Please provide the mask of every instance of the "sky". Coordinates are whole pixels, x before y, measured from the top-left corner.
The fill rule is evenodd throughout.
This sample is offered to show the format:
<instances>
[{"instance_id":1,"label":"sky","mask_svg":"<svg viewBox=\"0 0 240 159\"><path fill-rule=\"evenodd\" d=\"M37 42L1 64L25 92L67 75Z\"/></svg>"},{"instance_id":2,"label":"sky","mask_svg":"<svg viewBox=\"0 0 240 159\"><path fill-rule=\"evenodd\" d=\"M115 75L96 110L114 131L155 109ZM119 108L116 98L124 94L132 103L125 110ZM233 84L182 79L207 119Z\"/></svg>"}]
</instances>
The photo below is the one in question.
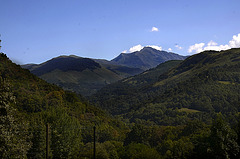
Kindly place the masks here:
<instances>
[{"instance_id":1,"label":"sky","mask_svg":"<svg viewBox=\"0 0 240 159\"><path fill-rule=\"evenodd\" d=\"M141 49L147 45L156 49L177 53L181 55L191 55L206 50L224 50L232 48L240 47L240 0L0 0L0 20L1 48L0 52L4 52L10 59L19 64L36 63L41 63L58 56L63 55L75 55L85 57L110 60L116 57L121 53L130 53Z\"/></svg>"}]
</instances>

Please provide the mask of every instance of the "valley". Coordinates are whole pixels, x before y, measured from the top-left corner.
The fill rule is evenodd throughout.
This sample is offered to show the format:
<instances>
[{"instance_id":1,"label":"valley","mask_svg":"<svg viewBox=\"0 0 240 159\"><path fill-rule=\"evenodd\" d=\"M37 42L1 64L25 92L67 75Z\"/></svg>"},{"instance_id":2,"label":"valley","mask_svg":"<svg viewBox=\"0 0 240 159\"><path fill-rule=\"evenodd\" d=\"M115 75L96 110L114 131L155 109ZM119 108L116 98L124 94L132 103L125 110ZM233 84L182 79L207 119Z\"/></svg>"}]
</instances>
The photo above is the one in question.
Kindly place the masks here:
<instances>
[{"instance_id":1,"label":"valley","mask_svg":"<svg viewBox=\"0 0 240 159\"><path fill-rule=\"evenodd\" d=\"M164 1L156 0L55 0L42 1L24 0L2 0L0 4L0 153L0 159L240 159L240 33L239 28L240 0L203 0L199 1L181 0Z\"/></svg>"},{"instance_id":2,"label":"valley","mask_svg":"<svg viewBox=\"0 0 240 159\"><path fill-rule=\"evenodd\" d=\"M17 158L43 158L46 154L45 148L46 124L50 125L50 155L54 158L91 158L93 154L93 128L96 128L96 158L147 158L152 159L169 158L226 158L226 155L235 158L239 157L239 139L240 125L239 118L240 74L239 65L240 49L231 49L224 51L207 51L188 57L184 60L169 60L147 70L119 65L112 65L111 61L89 59L72 56L61 56L39 65L30 65L20 66L13 63L5 54L1 53L0 58L0 92L1 130L0 139L9 150L1 154L4 159L6 155ZM77 87L86 92L96 88L90 85L95 79L104 83L86 97L72 92L71 85L81 83L88 87ZM47 83L44 78L48 79L52 84ZM62 84L68 80L70 84ZM135 70L142 70L138 74ZM18 141L22 143L9 141ZM131 76L129 71L133 73ZM220 147L217 145L225 145Z\"/></svg>"}]
</instances>

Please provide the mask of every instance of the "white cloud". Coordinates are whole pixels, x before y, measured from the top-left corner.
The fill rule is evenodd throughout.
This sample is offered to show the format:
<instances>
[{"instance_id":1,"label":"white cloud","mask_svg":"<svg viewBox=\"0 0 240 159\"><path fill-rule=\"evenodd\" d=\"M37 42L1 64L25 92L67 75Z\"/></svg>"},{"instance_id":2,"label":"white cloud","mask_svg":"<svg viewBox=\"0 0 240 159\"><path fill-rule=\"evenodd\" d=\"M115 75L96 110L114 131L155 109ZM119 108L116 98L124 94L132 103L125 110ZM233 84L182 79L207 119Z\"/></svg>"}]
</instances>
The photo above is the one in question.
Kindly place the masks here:
<instances>
[{"instance_id":1,"label":"white cloud","mask_svg":"<svg viewBox=\"0 0 240 159\"><path fill-rule=\"evenodd\" d=\"M215 42L211 40L207 45L210 46L216 46L219 45Z\"/></svg>"},{"instance_id":2,"label":"white cloud","mask_svg":"<svg viewBox=\"0 0 240 159\"><path fill-rule=\"evenodd\" d=\"M211 40L207 45L207 46L203 48L204 52L206 50L213 50L218 51L230 49L231 48L227 45L221 45L217 46L219 45L215 42Z\"/></svg>"},{"instance_id":3,"label":"white cloud","mask_svg":"<svg viewBox=\"0 0 240 159\"><path fill-rule=\"evenodd\" d=\"M195 44L189 47L188 52L191 53L194 51L196 52L194 53L198 53L203 51L203 46L206 44L202 43L197 43L199 44Z\"/></svg>"},{"instance_id":4,"label":"white cloud","mask_svg":"<svg viewBox=\"0 0 240 159\"><path fill-rule=\"evenodd\" d=\"M169 49L167 50L171 52L173 50L171 48L167 48Z\"/></svg>"},{"instance_id":5,"label":"white cloud","mask_svg":"<svg viewBox=\"0 0 240 159\"><path fill-rule=\"evenodd\" d=\"M234 35L232 40L230 41L229 42L229 46L232 48L239 48L240 46L240 32L238 35Z\"/></svg>"},{"instance_id":6,"label":"white cloud","mask_svg":"<svg viewBox=\"0 0 240 159\"><path fill-rule=\"evenodd\" d=\"M238 35L234 35L232 39L233 40L230 40L228 44L224 45L219 45L215 42L211 40L207 45L208 46L204 47L205 44L203 43L195 44L189 47L188 52L191 53L194 51L194 53L198 53L206 50L213 50L218 51L225 50L233 48L239 48L240 46L240 32Z\"/></svg>"},{"instance_id":7,"label":"white cloud","mask_svg":"<svg viewBox=\"0 0 240 159\"><path fill-rule=\"evenodd\" d=\"M122 51L122 53L127 53L127 50L123 50L125 51Z\"/></svg>"},{"instance_id":8,"label":"white cloud","mask_svg":"<svg viewBox=\"0 0 240 159\"><path fill-rule=\"evenodd\" d=\"M154 27L152 27L151 32L158 32L160 30L158 28Z\"/></svg>"},{"instance_id":9,"label":"white cloud","mask_svg":"<svg viewBox=\"0 0 240 159\"><path fill-rule=\"evenodd\" d=\"M180 50L183 49L182 47L177 44L174 46Z\"/></svg>"},{"instance_id":10,"label":"white cloud","mask_svg":"<svg viewBox=\"0 0 240 159\"><path fill-rule=\"evenodd\" d=\"M147 45L147 47L150 47L160 51L162 50L162 47L161 46L151 45Z\"/></svg>"},{"instance_id":11,"label":"white cloud","mask_svg":"<svg viewBox=\"0 0 240 159\"><path fill-rule=\"evenodd\" d=\"M128 53L126 52L130 53L142 50L144 47L150 47L160 51L162 50L162 47L161 46L153 45L149 45L143 46L139 44L140 45L138 45L131 47L129 50L125 50L121 53Z\"/></svg>"},{"instance_id":12,"label":"white cloud","mask_svg":"<svg viewBox=\"0 0 240 159\"><path fill-rule=\"evenodd\" d=\"M139 51L144 48L143 46L139 44L139 45L134 46L128 50L132 53L133 52Z\"/></svg>"}]
</instances>

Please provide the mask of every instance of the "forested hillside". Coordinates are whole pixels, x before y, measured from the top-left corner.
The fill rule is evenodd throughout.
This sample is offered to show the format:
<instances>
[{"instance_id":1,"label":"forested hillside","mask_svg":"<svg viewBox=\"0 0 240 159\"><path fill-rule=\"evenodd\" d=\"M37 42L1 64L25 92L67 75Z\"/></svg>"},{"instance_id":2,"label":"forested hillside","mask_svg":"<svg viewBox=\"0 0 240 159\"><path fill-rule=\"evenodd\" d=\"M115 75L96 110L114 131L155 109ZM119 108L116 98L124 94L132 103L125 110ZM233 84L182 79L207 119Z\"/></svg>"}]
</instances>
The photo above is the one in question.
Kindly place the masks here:
<instances>
[{"instance_id":1,"label":"forested hillside","mask_svg":"<svg viewBox=\"0 0 240 159\"><path fill-rule=\"evenodd\" d=\"M124 136L123 132L127 130L123 123L116 120L110 117L103 111L91 105L84 99L82 97L70 92L67 92L56 86L48 83L32 74L27 70L11 62L6 55L1 53L0 56L0 71L1 93L0 97L1 101L1 120L0 124L1 128L0 136L1 146L0 150L1 154L0 158L25 158L26 156L29 158L44 158L46 144L45 140L46 132L46 123L49 123L51 133L50 137L51 141L49 154L55 158L66 158L91 157L91 147L86 150L82 148L92 145L93 139L93 126L97 125L98 140L103 143L106 141L120 141Z\"/></svg>"},{"instance_id":2,"label":"forested hillside","mask_svg":"<svg viewBox=\"0 0 240 159\"><path fill-rule=\"evenodd\" d=\"M159 75L164 73L176 66L183 61L177 60L175 61L168 61L164 63L158 65L156 68L150 69L138 75L133 76L119 81L115 83L108 85L102 89L92 96L91 95L90 99L93 103L97 103L103 102L103 104L101 103L101 108L107 110L115 115L116 114L122 113L122 111L128 111L128 105L132 105L130 99L133 98L136 93L140 93L141 89L149 86L149 85L154 83L158 81ZM125 102L126 105L122 105L121 101L122 102ZM115 101L121 102L119 104L115 103ZM105 100L108 104L104 103ZM125 106L125 109L124 107L120 106Z\"/></svg>"},{"instance_id":3,"label":"forested hillside","mask_svg":"<svg viewBox=\"0 0 240 159\"><path fill-rule=\"evenodd\" d=\"M158 76L158 80L153 83L148 83L145 85L135 85L134 81L137 81L138 76L134 77L127 83L127 80L120 82L115 85L104 88L91 98L96 102L100 105L99 106L109 111L113 114L117 114L133 122L139 121L144 122L150 121L160 125L174 125L185 124L190 119L197 119L209 123L211 120L214 113L221 112L228 117L229 120L234 121L240 110L239 103L240 91L240 49L233 49L219 52L215 51L206 51L189 57L176 67L164 73L156 72ZM124 82L129 84L125 86Z\"/></svg>"},{"instance_id":4,"label":"forested hillside","mask_svg":"<svg viewBox=\"0 0 240 159\"><path fill-rule=\"evenodd\" d=\"M189 107L173 107L173 105L168 106L161 100L175 99L182 94L174 93L176 89L190 91L189 89L197 85L195 93L201 88L196 84L204 79L201 83L210 84L214 84L213 88L222 88L221 91L228 88L224 94L234 90L233 87L224 87L230 85L232 85L238 88L237 84L237 68L233 67L229 69L236 73L223 74L224 79L217 79L220 75L204 77L197 74L198 80L192 81L192 84L184 82L195 78L199 69L204 70L210 70L218 64L220 68L228 68L222 62L220 57L224 57L226 63L229 59L233 62L233 66L237 66L239 49L223 52L207 52L196 55L183 62L179 61L172 61L162 64L155 68L134 77L123 80L118 82L126 87L123 91L119 98L115 98L119 93L117 84L112 86L115 90L110 97L118 100L110 101L117 107L114 107L119 115L114 118L110 116L99 108L89 104L84 98L73 93L65 91L55 85L49 84L31 73L10 61L5 54L0 53L0 154L0 158L46 158L46 146L47 132L49 132L49 149L48 151L50 158L93 158L93 127L96 126L96 158L111 159L159 159L164 158L168 159L181 158L191 159L214 158L239 158L240 132L240 125L238 112L230 110L225 112L210 111ZM134 102L125 107L118 107L128 102ZM178 106L181 101L172 101L171 105L176 102ZM126 89L135 89L130 94ZM198 60L202 63L205 61L205 65L199 65ZM232 81L225 80L230 76L232 77ZM193 65L187 60L196 61ZM234 52L234 58L228 55ZM110 103L106 97L103 97L105 101ZM50 129L45 128L48 122ZM218 99L219 92L214 96ZM213 61L207 58L211 55ZM203 94L193 94L197 97ZM237 102L232 108L237 108ZM113 113L115 109L108 109ZM183 73L187 70L192 73ZM182 78L174 78L176 75ZM98 93L95 99L99 99ZM218 80L214 83L214 78ZM228 94L228 98L232 94ZM218 74L216 70L214 73Z\"/></svg>"}]
</instances>

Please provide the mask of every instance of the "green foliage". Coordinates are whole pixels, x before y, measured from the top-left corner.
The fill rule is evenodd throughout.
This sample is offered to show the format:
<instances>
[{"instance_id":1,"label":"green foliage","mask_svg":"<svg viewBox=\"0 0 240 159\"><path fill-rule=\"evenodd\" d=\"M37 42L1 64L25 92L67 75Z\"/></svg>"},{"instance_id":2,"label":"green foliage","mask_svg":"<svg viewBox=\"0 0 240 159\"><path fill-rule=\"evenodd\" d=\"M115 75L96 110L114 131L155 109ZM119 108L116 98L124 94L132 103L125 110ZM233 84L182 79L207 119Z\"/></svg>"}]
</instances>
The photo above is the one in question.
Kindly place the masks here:
<instances>
[{"instance_id":1,"label":"green foliage","mask_svg":"<svg viewBox=\"0 0 240 159\"><path fill-rule=\"evenodd\" d=\"M47 115L48 117L48 123L50 123L51 137L51 148L54 158L67 158L69 157L74 158L78 152L80 147L83 145L82 141L80 125L79 121L75 118L71 118L66 112L66 111L62 109L57 108L50 111L49 111Z\"/></svg>"},{"instance_id":2,"label":"green foliage","mask_svg":"<svg viewBox=\"0 0 240 159\"><path fill-rule=\"evenodd\" d=\"M124 79L115 83L108 85L102 89L92 96L91 96L90 100L97 104L102 108L107 110L108 111L113 114L118 114L123 112L127 112L129 108L133 105L139 104L139 98L141 97L137 97L142 90L144 88L147 86L152 84L158 81L159 74L161 74L165 72L178 65L181 61L169 61L164 63L163 63L158 66L157 67L144 72L138 75ZM145 99L148 96L144 96Z\"/></svg>"},{"instance_id":3,"label":"green foliage","mask_svg":"<svg viewBox=\"0 0 240 159\"><path fill-rule=\"evenodd\" d=\"M107 141L103 143L96 143L96 158L109 159L116 159L120 158L119 155L119 153L122 149L123 151L123 146L122 142L114 141ZM92 158L93 156L93 143L88 143L83 146L83 150L80 152L79 157L82 158Z\"/></svg>"},{"instance_id":4,"label":"green foliage","mask_svg":"<svg viewBox=\"0 0 240 159\"><path fill-rule=\"evenodd\" d=\"M236 141L237 141L237 136L235 132L231 129L229 125L225 122L224 121L222 116L221 113L219 114L217 114L217 116L215 120L214 119L213 124L211 128L211 133L209 137L210 145L209 154L214 158L225 158L225 159L237 157L237 156L239 153L239 146Z\"/></svg>"},{"instance_id":5,"label":"green foliage","mask_svg":"<svg viewBox=\"0 0 240 159\"><path fill-rule=\"evenodd\" d=\"M149 133L148 135L148 130L146 129L141 125L135 125L129 133L127 134L124 144L127 145L133 142L134 143L139 143L148 144L147 142L150 135Z\"/></svg>"},{"instance_id":6,"label":"green foliage","mask_svg":"<svg viewBox=\"0 0 240 159\"><path fill-rule=\"evenodd\" d=\"M109 102L111 106L117 104L114 108L120 114L115 118L111 117L99 108L93 106L82 97L73 93L64 91L58 87L47 83L14 64L1 53L0 56L0 158L44 158L46 143L46 123L50 124L50 158L93 158L93 126L96 125L97 153L97 158L111 159L146 158L164 158L168 159L179 158L187 159L194 158L239 158L240 123L238 119L239 115L239 77L238 48L228 51L203 53L192 57L160 76L154 75L154 69L140 76L122 81L124 87L116 86L112 96L104 97L105 103ZM143 80L148 73L154 76L150 86ZM223 60L232 62L226 64ZM2 78L9 78L7 82ZM118 117L126 123L116 119Z\"/></svg>"},{"instance_id":7,"label":"green foliage","mask_svg":"<svg viewBox=\"0 0 240 159\"><path fill-rule=\"evenodd\" d=\"M121 157L123 159L159 159L161 158L157 151L155 149L151 148L146 145L138 143L132 143L125 147L125 148L121 153L120 151Z\"/></svg>"},{"instance_id":8,"label":"green foliage","mask_svg":"<svg viewBox=\"0 0 240 159\"><path fill-rule=\"evenodd\" d=\"M239 64L240 49L231 49L229 50L219 52L215 51L206 51L189 57L178 65L171 69L166 70L166 72L158 72L159 68L148 71L140 75L125 79L115 84L110 85L100 90L97 94L92 97L92 101L96 102L100 107L110 112L111 114L121 116L127 119L131 122L137 122L142 123L151 122L158 125L185 125L190 120L200 120L207 124L211 124L211 120L214 116L215 113L222 112L223 116L228 116L227 120L228 120L234 123L237 119L237 114L240 110L239 105L240 73L240 62ZM153 80L148 82L151 77ZM151 75L155 73L155 77Z\"/></svg>"},{"instance_id":9,"label":"green foliage","mask_svg":"<svg viewBox=\"0 0 240 159\"><path fill-rule=\"evenodd\" d=\"M204 123L198 120L193 120L195 121L189 121L186 125L182 131L182 134L180 135L185 136L190 136L192 134L201 133L202 130L206 127Z\"/></svg>"},{"instance_id":10,"label":"green foliage","mask_svg":"<svg viewBox=\"0 0 240 159\"><path fill-rule=\"evenodd\" d=\"M103 142L110 140L123 140L124 136L124 132L128 129L123 123L109 116L102 110L91 105L82 97L73 93L64 91L60 88L54 85L49 84L35 76L28 71L13 63L4 55L1 54L0 59L0 78L7 78L11 87L13 93L7 97L3 90L1 96L1 107L7 107L2 109L3 113L8 111L14 113L9 113L7 117L2 120L1 137L1 142L7 143L0 145L8 148L1 147L1 151L7 151L2 154L6 156L15 155L13 158L23 158L27 156L29 158L45 158L46 136L46 123L49 123L50 127L50 154L52 158L77 158L82 153L84 144L92 141L92 128L96 123L99 127L99 140ZM7 140L5 132L12 134L11 140ZM9 99L14 97L16 98L16 105ZM13 110L9 103L17 108ZM23 119L17 117L21 115ZM25 124L29 122L29 126ZM17 155L21 155L21 157L17 157Z\"/></svg>"},{"instance_id":11,"label":"green foliage","mask_svg":"<svg viewBox=\"0 0 240 159\"><path fill-rule=\"evenodd\" d=\"M236 130L235 130L238 136L237 138L237 142L240 147L240 121L239 119L236 127ZM240 114L238 118L240 119Z\"/></svg>"},{"instance_id":12,"label":"green foliage","mask_svg":"<svg viewBox=\"0 0 240 159\"><path fill-rule=\"evenodd\" d=\"M29 133L30 131L32 135L31 139L32 145L27 154L27 157L30 158L45 158L46 154L45 155L46 151L46 126L42 116L43 115L39 113L35 113L29 120Z\"/></svg>"},{"instance_id":13,"label":"green foliage","mask_svg":"<svg viewBox=\"0 0 240 159\"><path fill-rule=\"evenodd\" d=\"M182 138L178 140L172 141L171 139L165 140L164 139L163 143L159 144L158 148L161 153L164 157L165 158L190 158L192 155L194 146L192 142L191 142L189 138L185 137Z\"/></svg>"},{"instance_id":14,"label":"green foliage","mask_svg":"<svg viewBox=\"0 0 240 159\"><path fill-rule=\"evenodd\" d=\"M28 132L28 123L22 119L19 112L14 108L15 104L15 100L10 90L8 83L0 77L0 158L26 158L26 155L28 150L31 146L31 142L29 142L30 135Z\"/></svg>"}]
</instances>

